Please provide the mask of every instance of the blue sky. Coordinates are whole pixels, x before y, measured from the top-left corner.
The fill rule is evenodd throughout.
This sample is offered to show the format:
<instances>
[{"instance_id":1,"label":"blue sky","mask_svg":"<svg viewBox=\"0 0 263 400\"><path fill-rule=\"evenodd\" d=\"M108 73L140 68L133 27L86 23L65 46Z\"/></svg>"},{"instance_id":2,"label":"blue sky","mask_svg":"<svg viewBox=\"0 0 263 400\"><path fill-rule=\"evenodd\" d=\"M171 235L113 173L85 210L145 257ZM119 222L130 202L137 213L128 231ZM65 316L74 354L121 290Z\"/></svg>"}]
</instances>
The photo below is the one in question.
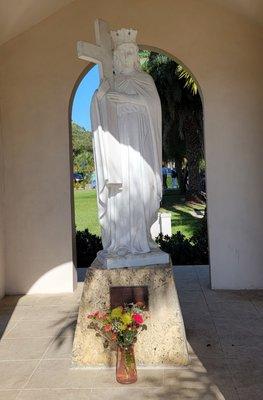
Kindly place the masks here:
<instances>
[{"instance_id":1,"label":"blue sky","mask_svg":"<svg viewBox=\"0 0 263 400\"><path fill-rule=\"evenodd\" d=\"M94 91L98 88L99 84L99 70L96 64L84 77L80 83L78 87L73 101L72 112L72 121L83 127L87 130L91 131L90 114L90 105L91 101Z\"/></svg>"}]
</instances>

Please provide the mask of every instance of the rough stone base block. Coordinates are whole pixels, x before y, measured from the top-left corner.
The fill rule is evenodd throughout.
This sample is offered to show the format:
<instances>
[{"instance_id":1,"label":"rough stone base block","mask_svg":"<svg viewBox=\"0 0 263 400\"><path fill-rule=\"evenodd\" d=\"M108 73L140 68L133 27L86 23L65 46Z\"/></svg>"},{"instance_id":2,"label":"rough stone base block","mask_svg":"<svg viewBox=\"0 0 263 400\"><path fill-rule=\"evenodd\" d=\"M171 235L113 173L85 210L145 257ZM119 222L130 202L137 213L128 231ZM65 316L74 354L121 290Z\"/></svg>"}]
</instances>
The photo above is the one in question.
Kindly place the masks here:
<instances>
[{"instance_id":1,"label":"rough stone base block","mask_svg":"<svg viewBox=\"0 0 263 400\"><path fill-rule=\"evenodd\" d=\"M111 367L115 365L115 352L108 349L104 349L102 339L95 336L95 331L88 328L87 314L96 310L102 310L110 304L110 286L147 286L149 295L149 309L150 317L146 320L147 330L140 333L135 348L137 366L168 366L185 365L189 363L184 325L173 276L171 264L131 268L115 269L105 269L96 259L87 272L80 305L77 325L74 338L72 362L75 367Z\"/></svg>"}]
</instances>

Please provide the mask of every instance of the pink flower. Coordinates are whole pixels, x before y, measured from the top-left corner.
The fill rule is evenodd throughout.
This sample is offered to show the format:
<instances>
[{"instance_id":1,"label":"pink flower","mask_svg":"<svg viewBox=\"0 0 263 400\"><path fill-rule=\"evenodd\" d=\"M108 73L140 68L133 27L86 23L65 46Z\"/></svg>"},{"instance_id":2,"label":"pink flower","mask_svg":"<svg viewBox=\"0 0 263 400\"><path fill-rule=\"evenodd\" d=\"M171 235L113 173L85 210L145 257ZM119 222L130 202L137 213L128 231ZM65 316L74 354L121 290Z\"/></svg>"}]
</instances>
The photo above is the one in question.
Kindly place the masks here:
<instances>
[{"instance_id":1,"label":"pink flower","mask_svg":"<svg viewBox=\"0 0 263 400\"><path fill-rule=\"evenodd\" d=\"M110 324L106 324L104 327L104 331L106 332L110 332L111 330L111 325Z\"/></svg>"},{"instance_id":2,"label":"pink flower","mask_svg":"<svg viewBox=\"0 0 263 400\"><path fill-rule=\"evenodd\" d=\"M143 323L144 321L143 322L143 317L140 315L142 314L134 313L132 316L134 322L139 325Z\"/></svg>"},{"instance_id":3,"label":"pink flower","mask_svg":"<svg viewBox=\"0 0 263 400\"><path fill-rule=\"evenodd\" d=\"M102 311L103 312L98 312L97 317L99 319L105 319L105 318L107 315L107 313Z\"/></svg>"}]
</instances>

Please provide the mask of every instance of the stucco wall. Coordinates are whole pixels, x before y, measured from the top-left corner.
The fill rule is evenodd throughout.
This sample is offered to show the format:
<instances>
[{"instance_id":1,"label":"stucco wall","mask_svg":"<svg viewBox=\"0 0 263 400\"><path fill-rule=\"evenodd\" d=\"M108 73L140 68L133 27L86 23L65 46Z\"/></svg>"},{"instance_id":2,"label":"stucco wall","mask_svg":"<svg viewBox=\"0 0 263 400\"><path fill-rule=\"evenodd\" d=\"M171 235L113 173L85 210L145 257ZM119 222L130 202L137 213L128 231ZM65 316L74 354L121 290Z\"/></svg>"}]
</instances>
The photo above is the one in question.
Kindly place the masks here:
<instances>
[{"instance_id":1,"label":"stucco wall","mask_svg":"<svg viewBox=\"0 0 263 400\"><path fill-rule=\"evenodd\" d=\"M3 204L4 196L4 179L3 169L4 165L3 160L3 145L2 136L1 115L1 106L0 109L0 298L4 297L5 291L5 268L4 247L4 225L3 210L4 202Z\"/></svg>"},{"instance_id":2,"label":"stucco wall","mask_svg":"<svg viewBox=\"0 0 263 400\"><path fill-rule=\"evenodd\" d=\"M0 209L0 299L4 296L5 292L5 272L4 253L4 238L3 225L2 210L2 206Z\"/></svg>"},{"instance_id":3,"label":"stucco wall","mask_svg":"<svg viewBox=\"0 0 263 400\"><path fill-rule=\"evenodd\" d=\"M261 124L262 106L262 28L248 20L208 1L148 0L131 0L93 1L81 0L72 3L56 14L1 47L3 86L3 112L4 146L6 169L5 175L7 224L6 236L7 292L47 291L71 290L73 272L72 264L70 171L69 156L68 110L70 96L75 83L86 64L76 57L76 40L94 41L93 26L94 19L99 17L108 21L113 29L131 25L139 30L138 40L140 44L162 49L183 62L194 74L202 89L204 104L209 213L209 224L212 284L216 288L242 288L263 287L263 248L261 244L263 233L261 202L262 194L263 170L261 166L263 139Z\"/></svg>"}]
</instances>

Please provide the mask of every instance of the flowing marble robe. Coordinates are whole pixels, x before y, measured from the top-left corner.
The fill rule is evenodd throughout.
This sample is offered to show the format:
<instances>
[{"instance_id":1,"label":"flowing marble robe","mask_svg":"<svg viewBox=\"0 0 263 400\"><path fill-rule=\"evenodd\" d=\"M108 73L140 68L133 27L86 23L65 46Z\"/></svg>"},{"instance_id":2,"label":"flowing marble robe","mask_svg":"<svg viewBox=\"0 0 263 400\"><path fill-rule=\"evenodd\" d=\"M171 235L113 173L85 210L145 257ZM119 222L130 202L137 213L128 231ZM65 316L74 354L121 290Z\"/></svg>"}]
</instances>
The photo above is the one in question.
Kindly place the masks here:
<instances>
[{"instance_id":1,"label":"flowing marble robe","mask_svg":"<svg viewBox=\"0 0 263 400\"><path fill-rule=\"evenodd\" d=\"M140 71L127 75L121 73L115 76L113 81L103 81L93 97L91 108L91 114L95 162L97 177L97 193L99 217L102 232L103 254L122 256L130 253L134 254L150 252L157 245L151 240L150 230L151 226L156 220L162 194L161 165L162 155L161 120L161 108L159 96L153 80L150 75ZM127 102L115 103L107 98L107 91L116 91L130 96Z\"/></svg>"}]
</instances>

